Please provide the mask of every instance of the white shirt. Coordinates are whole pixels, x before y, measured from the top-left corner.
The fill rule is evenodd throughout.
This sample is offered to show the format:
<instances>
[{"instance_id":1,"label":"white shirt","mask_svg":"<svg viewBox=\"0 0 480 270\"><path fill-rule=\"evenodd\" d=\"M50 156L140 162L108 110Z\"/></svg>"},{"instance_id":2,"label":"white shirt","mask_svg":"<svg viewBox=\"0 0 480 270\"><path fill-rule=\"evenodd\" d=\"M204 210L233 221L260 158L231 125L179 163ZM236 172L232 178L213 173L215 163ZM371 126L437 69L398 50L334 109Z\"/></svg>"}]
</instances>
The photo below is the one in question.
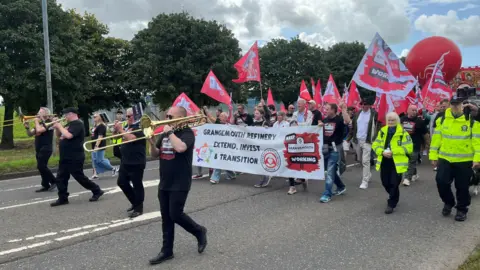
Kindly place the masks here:
<instances>
[{"instance_id":1,"label":"white shirt","mask_svg":"<svg viewBox=\"0 0 480 270\"><path fill-rule=\"evenodd\" d=\"M274 129L276 127L289 127L290 125L290 123L284 120L280 122L278 121L276 121L273 125Z\"/></svg>"},{"instance_id":2,"label":"white shirt","mask_svg":"<svg viewBox=\"0 0 480 270\"><path fill-rule=\"evenodd\" d=\"M371 112L369 109L367 112L363 111L361 111L358 118L357 119L357 131L356 136L358 140L365 140L367 139L368 131L368 125L370 120Z\"/></svg>"}]
</instances>

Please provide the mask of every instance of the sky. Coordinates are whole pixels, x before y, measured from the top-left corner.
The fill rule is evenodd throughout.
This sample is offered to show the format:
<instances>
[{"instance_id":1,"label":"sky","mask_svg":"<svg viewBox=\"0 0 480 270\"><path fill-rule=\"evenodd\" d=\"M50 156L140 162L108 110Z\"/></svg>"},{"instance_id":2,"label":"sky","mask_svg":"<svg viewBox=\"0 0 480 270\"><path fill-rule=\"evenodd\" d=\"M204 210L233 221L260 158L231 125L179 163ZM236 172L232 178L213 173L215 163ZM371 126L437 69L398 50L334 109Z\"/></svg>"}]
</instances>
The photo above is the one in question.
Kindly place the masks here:
<instances>
[{"instance_id":1,"label":"sky","mask_svg":"<svg viewBox=\"0 0 480 270\"><path fill-rule=\"evenodd\" d=\"M433 35L444 36L454 41L460 48L463 58L462 67L480 65L480 4L480 0L311 0L101 0L56 0L66 8L73 8L80 12L86 11L95 14L99 20L107 24L110 29L110 35L118 38L131 39L138 30L145 28L151 18L163 12L167 13L185 11L196 17L216 20L227 25L233 32L239 41L242 49L247 50L257 39L260 46L274 38L290 38L298 35L302 40L326 48L340 41L360 41L368 46L377 31L399 56L406 56L408 52L418 41Z\"/></svg>"}]
</instances>

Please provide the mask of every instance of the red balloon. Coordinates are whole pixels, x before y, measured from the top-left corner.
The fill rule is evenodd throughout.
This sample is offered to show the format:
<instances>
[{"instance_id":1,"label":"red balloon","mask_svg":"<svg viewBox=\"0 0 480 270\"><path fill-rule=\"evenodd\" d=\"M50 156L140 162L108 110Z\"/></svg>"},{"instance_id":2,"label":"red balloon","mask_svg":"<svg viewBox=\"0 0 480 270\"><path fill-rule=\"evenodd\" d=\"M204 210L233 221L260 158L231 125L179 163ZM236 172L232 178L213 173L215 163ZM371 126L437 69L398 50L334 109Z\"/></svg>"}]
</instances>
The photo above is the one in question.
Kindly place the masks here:
<instances>
[{"instance_id":1,"label":"red balloon","mask_svg":"<svg viewBox=\"0 0 480 270\"><path fill-rule=\"evenodd\" d=\"M436 63L444 53L449 52L445 57L443 66L441 65L442 70L446 83L452 80L460 70L462 62L462 58L460 50L454 42L444 37L437 36L433 36L422 40L413 46L406 58L405 64L413 76L417 77L421 86L430 79L432 73Z\"/></svg>"}]
</instances>

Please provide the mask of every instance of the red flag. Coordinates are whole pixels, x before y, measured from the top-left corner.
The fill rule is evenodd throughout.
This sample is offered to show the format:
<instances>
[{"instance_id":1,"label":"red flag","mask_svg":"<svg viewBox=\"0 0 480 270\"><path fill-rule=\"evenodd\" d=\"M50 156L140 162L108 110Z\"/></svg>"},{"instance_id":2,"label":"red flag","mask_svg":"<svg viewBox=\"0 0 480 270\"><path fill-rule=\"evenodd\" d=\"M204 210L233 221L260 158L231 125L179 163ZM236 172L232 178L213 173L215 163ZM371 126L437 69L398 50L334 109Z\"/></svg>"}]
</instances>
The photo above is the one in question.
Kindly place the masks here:
<instances>
[{"instance_id":1,"label":"red flag","mask_svg":"<svg viewBox=\"0 0 480 270\"><path fill-rule=\"evenodd\" d=\"M282 101L281 106L280 111L281 109L281 111L286 113L287 111Z\"/></svg>"},{"instance_id":2,"label":"red flag","mask_svg":"<svg viewBox=\"0 0 480 270\"><path fill-rule=\"evenodd\" d=\"M413 88L417 82L413 75L408 70L403 63L390 48L377 32L374 38L357 69L352 79L360 86L376 92L390 94L405 97Z\"/></svg>"},{"instance_id":3,"label":"red flag","mask_svg":"<svg viewBox=\"0 0 480 270\"><path fill-rule=\"evenodd\" d=\"M317 106L318 107L322 106L322 100L321 87L320 80L318 80L313 93L314 95L314 101L316 102Z\"/></svg>"},{"instance_id":4,"label":"red flag","mask_svg":"<svg viewBox=\"0 0 480 270\"><path fill-rule=\"evenodd\" d=\"M307 87L303 79L301 83L301 84L299 97L307 101L307 102L311 100L312 99Z\"/></svg>"},{"instance_id":5,"label":"red flag","mask_svg":"<svg viewBox=\"0 0 480 270\"><path fill-rule=\"evenodd\" d=\"M213 72L214 71L210 71L202 87L201 92L201 93L205 94L221 103L223 103L229 105L231 104L231 98L226 91Z\"/></svg>"},{"instance_id":6,"label":"red flag","mask_svg":"<svg viewBox=\"0 0 480 270\"><path fill-rule=\"evenodd\" d=\"M267 105L275 105L275 104L272 93L271 89L269 87L268 91L267 100Z\"/></svg>"},{"instance_id":7,"label":"red flag","mask_svg":"<svg viewBox=\"0 0 480 270\"><path fill-rule=\"evenodd\" d=\"M239 78L231 81L238 83L243 83L249 81L256 81L261 82L260 73L259 59L258 46L256 41L249 50L234 66L238 73Z\"/></svg>"},{"instance_id":8,"label":"red flag","mask_svg":"<svg viewBox=\"0 0 480 270\"><path fill-rule=\"evenodd\" d=\"M361 108L360 101L360 95L357 87L355 81L353 81L350 83L350 87L348 91L348 97L346 103L348 107L354 107L358 112Z\"/></svg>"},{"instance_id":9,"label":"red flag","mask_svg":"<svg viewBox=\"0 0 480 270\"><path fill-rule=\"evenodd\" d=\"M342 99L339 93L339 92L332 75L330 74L329 78L325 92L323 96L323 102L326 103L331 103L338 104L338 100Z\"/></svg>"},{"instance_id":10,"label":"red flag","mask_svg":"<svg viewBox=\"0 0 480 270\"><path fill-rule=\"evenodd\" d=\"M193 115L199 112L200 110L198 106L184 93L181 93L175 100L172 105L172 107L180 106L185 108L187 112L187 116ZM162 132L164 126L161 126L156 129L155 128L154 134L157 134Z\"/></svg>"},{"instance_id":11,"label":"red flag","mask_svg":"<svg viewBox=\"0 0 480 270\"><path fill-rule=\"evenodd\" d=\"M453 93L452 89L446 84L444 78L441 66L443 66L444 60L444 56L449 52L443 54L437 62L431 76L429 82L425 84L421 92L421 96L423 97L423 104L429 112L433 112L435 109L437 103L443 99L449 99L452 97Z\"/></svg>"}]
</instances>

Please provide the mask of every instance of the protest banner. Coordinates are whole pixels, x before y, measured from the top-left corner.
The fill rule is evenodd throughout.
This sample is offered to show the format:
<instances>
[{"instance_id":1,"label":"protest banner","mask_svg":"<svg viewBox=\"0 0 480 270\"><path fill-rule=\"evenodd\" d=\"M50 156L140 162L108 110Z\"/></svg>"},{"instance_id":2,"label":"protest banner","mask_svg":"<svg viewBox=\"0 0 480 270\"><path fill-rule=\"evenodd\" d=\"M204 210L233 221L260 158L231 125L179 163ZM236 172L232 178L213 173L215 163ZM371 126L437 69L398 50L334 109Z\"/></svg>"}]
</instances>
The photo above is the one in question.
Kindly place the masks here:
<instances>
[{"instance_id":1,"label":"protest banner","mask_svg":"<svg viewBox=\"0 0 480 270\"><path fill-rule=\"evenodd\" d=\"M316 126L302 126L280 128L276 129L260 127L207 124L193 129L196 135L193 165L198 166L261 175L312 179L319 180L324 180L324 164L322 152L323 138L323 129Z\"/></svg>"}]
</instances>

